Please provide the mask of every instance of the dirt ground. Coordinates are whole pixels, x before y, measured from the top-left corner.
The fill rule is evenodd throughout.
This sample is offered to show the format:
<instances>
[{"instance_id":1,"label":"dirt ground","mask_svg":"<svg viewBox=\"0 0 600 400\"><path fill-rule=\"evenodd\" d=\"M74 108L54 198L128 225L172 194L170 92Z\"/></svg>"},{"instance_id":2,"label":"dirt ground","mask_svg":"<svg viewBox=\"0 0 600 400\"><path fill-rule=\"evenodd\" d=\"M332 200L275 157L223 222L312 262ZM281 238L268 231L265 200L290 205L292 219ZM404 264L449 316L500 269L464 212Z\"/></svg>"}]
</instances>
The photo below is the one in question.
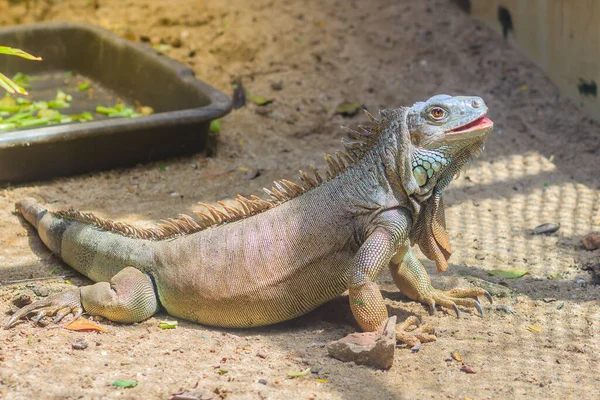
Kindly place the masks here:
<instances>
[{"instance_id":1,"label":"dirt ground","mask_svg":"<svg viewBox=\"0 0 600 400\"><path fill-rule=\"evenodd\" d=\"M177 330L160 330L157 322L169 318L164 312L138 325L102 324L111 330L106 334L72 332L52 325L42 329L26 322L9 331L0 331L0 398L113 399L164 399L179 391L202 392L205 398L383 399L440 398L599 398L600 326L599 285L592 271L600 262L600 251L583 251L578 240L588 232L600 229L600 127L560 93L541 71L499 36L446 0L410 1L273 0L233 1L68 0L37 3L27 16L24 7L0 0L0 23L6 25L37 20L82 21L97 24L133 40L148 39L173 45L166 54L192 67L200 78L231 95L233 79L241 75L248 91L275 100L267 106L248 105L223 119L216 157L206 158L203 154L146 165L0 189L0 316L7 318L14 298L20 294L41 295L91 283L51 255L31 228L13 213L15 200L32 195L53 209L72 207L148 227L156 220L194 210L196 201L230 200L238 193L259 193L275 179L295 177L297 170L312 164L323 167L322 153L340 149L341 125L355 126L367 120L361 114L347 119L333 112L341 101L360 102L371 111L408 105L438 93L480 95L487 103L496 126L483 153L446 191L447 217L454 252L448 273L436 274L431 262L426 263L437 288L477 285L492 291L496 303L485 306L487 315L482 319L472 310L463 310L461 319L442 309L431 317L423 306L400 295L387 272L379 280L390 311L401 320L412 314L437 327L438 341L423 345L417 354L404 346L397 347L394 366L386 372L328 358L326 344L357 330L344 296L297 320L252 331L217 329L180 321ZM489 270L508 267L526 269L530 273L516 280L489 276ZM561 224L557 233L532 237L531 228L546 222ZM456 351L476 373L467 375L450 355ZM110 385L119 379L139 382L136 388L124 389ZM286 374L312 368L307 376L289 380ZM71 348L79 338L89 345L84 351Z\"/></svg>"}]
</instances>

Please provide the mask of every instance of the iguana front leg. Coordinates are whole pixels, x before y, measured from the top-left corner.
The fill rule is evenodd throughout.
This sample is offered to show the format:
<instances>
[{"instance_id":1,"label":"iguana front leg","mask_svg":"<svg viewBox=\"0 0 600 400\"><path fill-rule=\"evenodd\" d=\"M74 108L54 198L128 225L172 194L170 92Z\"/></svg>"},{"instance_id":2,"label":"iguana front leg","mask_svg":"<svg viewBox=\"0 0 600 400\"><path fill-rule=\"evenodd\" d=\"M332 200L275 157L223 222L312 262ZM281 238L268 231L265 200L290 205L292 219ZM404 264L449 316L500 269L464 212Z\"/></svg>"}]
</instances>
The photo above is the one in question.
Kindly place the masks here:
<instances>
[{"instance_id":1,"label":"iguana front leg","mask_svg":"<svg viewBox=\"0 0 600 400\"><path fill-rule=\"evenodd\" d=\"M365 331L380 331L388 317L388 313L383 298L379 289L373 281L390 262L391 258L396 252L396 247L401 238L403 241L406 234L409 219L400 210L390 210L383 216L384 224L373 231L359 249L355 257L355 266L351 273L349 284L349 296L350 306L354 316L361 329ZM426 342L436 340L430 328L418 329L418 320L414 317L410 317L403 323L396 326L396 338L412 346L422 342Z\"/></svg>"},{"instance_id":2,"label":"iguana front leg","mask_svg":"<svg viewBox=\"0 0 600 400\"><path fill-rule=\"evenodd\" d=\"M18 320L34 312L38 313L34 320L37 324L44 316L55 316L54 323L59 322L62 318L70 313L74 314L77 319L84 311L89 314L102 316L113 321L126 323L139 322L152 316L158 310L158 302L154 290L153 284L149 277L139 270L132 267L126 267L115 275L110 282L102 282L76 289L63 292L38 301L23 308L14 314L4 326L5 330L12 327Z\"/></svg>"},{"instance_id":3,"label":"iguana front leg","mask_svg":"<svg viewBox=\"0 0 600 400\"><path fill-rule=\"evenodd\" d=\"M407 243L399 252L395 254L390 263L391 273L396 284L400 291L410 298L428 305L431 313L433 314L436 304L445 307L454 309L458 317L460 317L460 312L458 306L472 307L476 308L481 316L484 317L484 312L478 300L478 296L484 296L492 303L492 296L485 290L478 288L456 288L448 291L444 291L433 288L428 274L420 262L414 255Z\"/></svg>"}]
</instances>

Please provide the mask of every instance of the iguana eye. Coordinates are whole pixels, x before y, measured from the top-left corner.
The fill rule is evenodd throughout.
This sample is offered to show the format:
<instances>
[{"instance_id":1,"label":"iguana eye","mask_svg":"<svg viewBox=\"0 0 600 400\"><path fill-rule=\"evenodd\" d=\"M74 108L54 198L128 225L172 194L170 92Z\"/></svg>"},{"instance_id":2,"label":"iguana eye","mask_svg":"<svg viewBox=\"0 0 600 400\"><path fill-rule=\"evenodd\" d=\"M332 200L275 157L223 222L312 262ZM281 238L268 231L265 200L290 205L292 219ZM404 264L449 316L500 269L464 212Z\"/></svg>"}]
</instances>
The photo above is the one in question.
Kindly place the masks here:
<instances>
[{"instance_id":1,"label":"iguana eye","mask_svg":"<svg viewBox=\"0 0 600 400\"><path fill-rule=\"evenodd\" d=\"M446 115L446 111L442 108L438 107L434 107L429 111L429 115L435 120L439 120L443 119Z\"/></svg>"}]
</instances>

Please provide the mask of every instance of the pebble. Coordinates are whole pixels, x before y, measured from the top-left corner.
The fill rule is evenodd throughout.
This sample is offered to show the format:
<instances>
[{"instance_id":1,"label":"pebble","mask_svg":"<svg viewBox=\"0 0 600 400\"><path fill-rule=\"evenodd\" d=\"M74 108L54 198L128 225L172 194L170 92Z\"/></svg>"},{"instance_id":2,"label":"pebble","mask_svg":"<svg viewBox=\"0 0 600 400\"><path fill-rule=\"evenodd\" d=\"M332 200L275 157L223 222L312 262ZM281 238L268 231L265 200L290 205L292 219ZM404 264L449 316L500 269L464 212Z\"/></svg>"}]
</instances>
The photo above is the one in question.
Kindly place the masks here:
<instances>
[{"instance_id":1,"label":"pebble","mask_svg":"<svg viewBox=\"0 0 600 400\"><path fill-rule=\"evenodd\" d=\"M533 229L532 232L533 235L546 234L550 234L555 232L559 230L560 228L560 224L546 223L543 224L538 226Z\"/></svg>"},{"instance_id":2,"label":"pebble","mask_svg":"<svg viewBox=\"0 0 600 400\"><path fill-rule=\"evenodd\" d=\"M330 356L344 362L351 362L383 369L389 369L393 364L396 341L395 330L396 318L395 316L388 319L383 334L374 332L353 333L341 339L330 344L327 349Z\"/></svg>"},{"instance_id":3,"label":"pebble","mask_svg":"<svg viewBox=\"0 0 600 400\"><path fill-rule=\"evenodd\" d=\"M581 238L581 240L582 246L587 250L592 251L600 248L600 232L592 232Z\"/></svg>"},{"instance_id":4,"label":"pebble","mask_svg":"<svg viewBox=\"0 0 600 400\"><path fill-rule=\"evenodd\" d=\"M12 301L13 304L18 307L21 308L32 303L32 300L30 296L23 294L19 296Z\"/></svg>"},{"instance_id":5,"label":"pebble","mask_svg":"<svg viewBox=\"0 0 600 400\"><path fill-rule=\"evenodd\" d=\"M72 345L71 344L73 350L84 350L88 347L88 343L83 339L80 338L73 342Z\"/></svg>"},{"instance_id":6,"label":"pebble","mask_svg":"<svg viewBox=\"0 0 600 400\"><path fill-rule=\"evenodd\" d=\"M43 286L37 286L32 289L35 295L36 295L40 297L45 297L49 296L50 292L48 288Z\"/></svg>"},{"instance_id":7,"label":"pebble","mask_svg":"<svg viewBox=\"0 0 600 400\"><path fill-rule=\"evenodd\" d=\"M497 304L494 308L498 311L502 311L506 313L513 314L517 313L516 312L514 309L509 306L505 304Z\"/></svg>"}]
</instances>

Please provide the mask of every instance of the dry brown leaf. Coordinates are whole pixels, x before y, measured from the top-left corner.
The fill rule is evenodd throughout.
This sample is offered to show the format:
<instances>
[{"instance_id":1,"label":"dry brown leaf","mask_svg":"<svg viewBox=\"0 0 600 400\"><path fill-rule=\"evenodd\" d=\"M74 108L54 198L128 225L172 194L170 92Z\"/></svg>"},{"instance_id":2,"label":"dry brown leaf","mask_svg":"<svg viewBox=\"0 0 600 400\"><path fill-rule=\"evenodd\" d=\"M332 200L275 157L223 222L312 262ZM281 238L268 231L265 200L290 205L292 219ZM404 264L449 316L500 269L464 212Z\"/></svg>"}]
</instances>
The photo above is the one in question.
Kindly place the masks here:
<instances>
[{"instance_id":1,"label":"dry brown leaf","mask_svg":"<svg viewBox=\"0 0 600 400\"><path fill-rule=\"evenodd\" d=\"M535 325L529 325L527 328L527 330L532 331L530 332L538 333L542 332L542 327Z\"/></svg>"},{"instance_id":2,"label":"dry brown leaf","mask_svg":"<svg viewBox=\"0 0 600 400\"><path fill-rule=\"evenodd\" d=\"M65 328L70 330L84 332L108 332L108 329L105 328L87 319L83 318L79 318L65 326Z\"/></svg>"},{"instance_id":3,"label":"dry brown leaf","mask_svg":"<svg viewBox=\"0 0 600 400\"><path fill-rule=\"evenodd\" d=\"M464 361L463 360L459 352L457 351L456 351L452 353L452 357L457 361L460 362Z\"/></svg>"}]
</instances>

